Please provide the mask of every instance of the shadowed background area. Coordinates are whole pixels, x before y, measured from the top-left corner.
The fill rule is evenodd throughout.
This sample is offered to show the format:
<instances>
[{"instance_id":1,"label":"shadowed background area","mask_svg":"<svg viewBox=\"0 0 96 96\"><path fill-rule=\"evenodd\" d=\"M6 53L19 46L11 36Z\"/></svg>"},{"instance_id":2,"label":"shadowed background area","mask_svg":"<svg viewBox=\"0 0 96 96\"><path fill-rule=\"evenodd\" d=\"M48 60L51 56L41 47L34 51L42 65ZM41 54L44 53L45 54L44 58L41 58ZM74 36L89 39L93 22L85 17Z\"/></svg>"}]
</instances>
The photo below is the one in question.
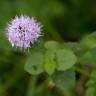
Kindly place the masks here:
<instances>
[{"instance_id":1,"label":"shadowed background area","mask_svg":"<svg viewBox=\"0 0 96 96\"><path fill-rule=\"evenodd\" d=\"M64 40L65 41L78 41L83 35L94 32L96 29L96 0L0 0L0 96L70 96L68 95L61 94L61 90L60 92L57 88L55 88L51 90L51 88L47 89L44 85L41 85L40 85L42 81L45 76L45 75L40 76L38 77L39 81L37 83L37 88L40 84L39 88L34 90L34 88L31 90L30 91L29 85L30 75L26 72L24 70L24 65L28 56L24 53L19 51L18 52L16 48L12 48L6 37L6 29L7 23L17 15L21 15L22 14L36 17L37 20L41 22L43 26L44 38L44 39L48 40L51 39L60 41ZM31 95L35 92L37 94L33 95Z\"/></svg>"}]
</instances>

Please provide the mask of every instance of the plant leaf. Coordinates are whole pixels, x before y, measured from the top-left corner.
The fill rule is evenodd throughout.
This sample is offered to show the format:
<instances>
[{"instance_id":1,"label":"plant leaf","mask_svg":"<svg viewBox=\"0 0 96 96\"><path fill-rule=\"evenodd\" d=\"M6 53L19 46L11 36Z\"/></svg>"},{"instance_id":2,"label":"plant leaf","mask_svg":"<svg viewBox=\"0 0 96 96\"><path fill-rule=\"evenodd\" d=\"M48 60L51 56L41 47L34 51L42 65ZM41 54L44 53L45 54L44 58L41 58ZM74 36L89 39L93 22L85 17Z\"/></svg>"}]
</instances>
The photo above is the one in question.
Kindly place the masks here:
<instances>
[{"instance_id":1,"label":"plant leaf","mask_svg":"<svg viewBox=\"0 0 96 96\"><path fill-rule=\"evenodd\" d=\"M25 65L25 70L29 73L34 75L39 74L43 72L43 60L44 58L43 53L34 51L30 54L32 54L28 59Z\"/></svg>"},{"instance_id":2,"label":"plant leaf","mask_svg":"<svg viewBox=\"0 0 96 96\"><path fill-rule=\"evenodd\" d=\"M85 53L80 59L80 63L83 64L96 64L96 48L94 48L90 50Z\"/></svg>"},{"instance_id":3,"label":"plant leaf","mask_svg":"<svg viewBox=\"0 0 96 96\"><path fill-rule=\"evenodd\" d=\"M96 32L93 32L93 33L86 36L83 37L85 38L82 38L80 43L87 48L91 49L92 48L96 48Z\"/></svg>"},{"instance_id":4,"label":"plant leaf","mask_svg":"<svg viewBox=\"0 0 96 96\"><path fill-rule=\"evenodd\" d=\"M60 45L59 44L58 42L54 41L47 41L45 44L45 48L49 50L54 50L58 49Z\"/></svg>"},{"instance_id":5,"label":"plant leaf","mask_svg":"<svg viewBox=\"0 0 96 96\"><path fill-rule=\"evenodd\" d=\"M50 75L52 75L54 73L56 66L55 56L54 52L52 52L49 50L47 50L45 56L45 61L44 68L46 72Z\"/></svg>"},{"instance_id":6,"label":"plant leaf","mask_svg":"<svg viewBox=\"0 0 96 96\"><path fill-rule=\"evenodd\" d=\"M63 71L64 71L71 68L75 63L76 63L77 59L73 52L71 50L65 49L60 49L62 50L58 50L56 53L57 61L57 66L58 64L57 69Z\"/></svg>"},{"instance_id":7,"label":"plant leaf","mask_svg":"<svg viewBox=\"0 0 96 96\"><path fill-rule=\"evenodd\" d=\"M53 79L55 83L56 87L57 87L61 90L65 92L66 92L70 93L72 90L73 92L73 90L75 86L75 72L72 70L66 70L68 71L60 72L60 71L55 74L54 73ZM69 95L68 94L68 96L69 96Z\"/></svg>"}]
</instances>

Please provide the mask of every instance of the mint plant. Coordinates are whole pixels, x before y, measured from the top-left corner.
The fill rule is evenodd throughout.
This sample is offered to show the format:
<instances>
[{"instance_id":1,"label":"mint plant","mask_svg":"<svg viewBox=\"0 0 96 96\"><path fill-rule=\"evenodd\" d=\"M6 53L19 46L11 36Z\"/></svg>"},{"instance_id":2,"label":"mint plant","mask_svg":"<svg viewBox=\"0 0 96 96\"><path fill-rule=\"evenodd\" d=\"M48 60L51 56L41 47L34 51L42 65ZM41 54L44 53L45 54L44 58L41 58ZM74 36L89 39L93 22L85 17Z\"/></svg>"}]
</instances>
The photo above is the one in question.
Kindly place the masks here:
<instances>
[{"instance_id":1,"label":"mint plant","mask_svg":"<svg viewBox=\"0 0 96 96\"><path fill-rule=\"evenodd\" d=\"M96 64L95 66L96 60L96 32L93 33L85 36L80 40L77 42L67 42L56 40L44 40L44 33L42 38L41 28L41 24L36 21L33 17L31 18L26 16L22 16L18 17L18 16L10 22L7 28L7 37L9 41L12 45L14 48L14 46L18 48L25 49L30 48L29 53L28 51L26 61L24 65L24 70L33 77L35 77L35 81L31 84L36 83L36 81L40 75L44 74L45 78L45 81L42 83L48 86L54 87L54 86L58 88L63 92L64 91L65 96L73 96L75 95L75 91L76 77L76 72L80 73L81 74L86 74L82 68L82 66L92 66L89 68L96 68ZM92 80L96 78L92 75L86 85L87 87L86 92L86 96L95 96L95 87L91 86L91 84L95 84L96 82L96 81ZM41 41L39 38L40 36L42 39ZM87 74L88 78L90 74ZM42 85L43 87L45 86L43 85ZM32 95L27 95L30 96Z\"/></svg>"}]
</instances>

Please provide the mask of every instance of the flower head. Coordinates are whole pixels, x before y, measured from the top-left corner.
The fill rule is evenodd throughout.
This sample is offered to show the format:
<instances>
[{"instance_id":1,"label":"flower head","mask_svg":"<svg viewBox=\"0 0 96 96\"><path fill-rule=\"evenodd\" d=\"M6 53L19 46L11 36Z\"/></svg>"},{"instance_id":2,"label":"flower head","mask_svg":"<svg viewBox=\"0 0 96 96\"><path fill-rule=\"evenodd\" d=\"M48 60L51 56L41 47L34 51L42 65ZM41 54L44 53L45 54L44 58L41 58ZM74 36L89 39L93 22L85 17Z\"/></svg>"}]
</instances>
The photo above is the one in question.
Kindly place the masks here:
<instances>
[{"instance_id":1,"label":"flower head","mask_svg":"<svg viewBox=\"0 0 96 96\"><path fill-rule=\"evenodd\" d=\"M37 23L37 22L33 17L31 18L27 16L23 16L23 15L19 17L17 16L8 24L7 31L7 37L9 41L12 45L13 46L19 47L20 48L24 48L25 49L30 47L30 45L34 43L41 35L41 27L40 23Z\"/></svg>"}]
</instances>

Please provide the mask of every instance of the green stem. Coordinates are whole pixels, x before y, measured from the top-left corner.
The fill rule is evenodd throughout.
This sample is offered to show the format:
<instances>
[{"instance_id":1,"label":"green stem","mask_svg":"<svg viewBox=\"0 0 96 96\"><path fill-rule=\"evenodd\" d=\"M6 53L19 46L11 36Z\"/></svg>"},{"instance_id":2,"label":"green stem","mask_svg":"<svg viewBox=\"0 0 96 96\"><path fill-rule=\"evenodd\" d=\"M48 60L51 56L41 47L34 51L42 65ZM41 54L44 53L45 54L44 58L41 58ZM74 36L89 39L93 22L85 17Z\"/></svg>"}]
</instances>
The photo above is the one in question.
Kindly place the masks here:
<instances>
[{"instance_id":1,"label":"green stem","mask_svg":"<svg viewBox=\"0 0 96 96\"><path fill-rule=\"evenodd\" d=\"M37 76L31 76L29 82L29 84L27 94L26 96L34 96L35 92L35 88L37 80Z\"/></svg>"}]
</instances>

